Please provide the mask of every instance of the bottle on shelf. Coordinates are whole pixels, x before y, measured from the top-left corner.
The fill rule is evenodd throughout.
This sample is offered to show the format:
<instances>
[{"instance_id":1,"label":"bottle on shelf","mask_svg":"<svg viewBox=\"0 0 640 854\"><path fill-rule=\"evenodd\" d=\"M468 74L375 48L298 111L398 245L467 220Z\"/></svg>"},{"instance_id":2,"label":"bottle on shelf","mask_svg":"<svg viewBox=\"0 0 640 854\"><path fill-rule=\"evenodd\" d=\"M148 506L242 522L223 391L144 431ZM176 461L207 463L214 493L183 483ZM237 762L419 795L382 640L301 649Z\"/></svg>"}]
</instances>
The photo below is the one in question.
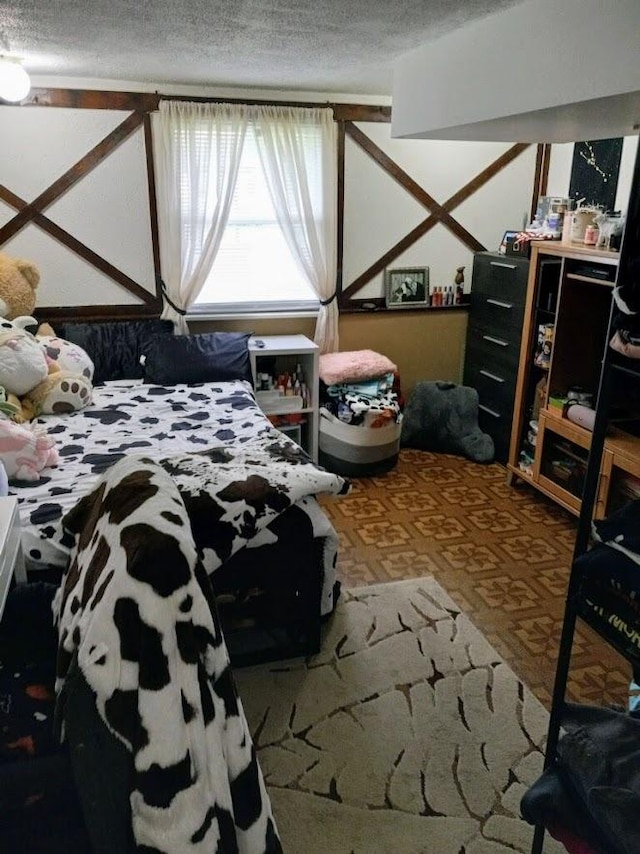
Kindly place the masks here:
<instances>
[{"instance_id":1,"label":"bottle on shelf","mask_svg":"<svg viewBox=\"0 0 640 854\"><path fill-rule=\"evenodd\" d=\"M598 234L599 232L597 224L589 224L585 230L584 243L586 245L596 246L598 239Z\"/></svg>"}]
</instances>

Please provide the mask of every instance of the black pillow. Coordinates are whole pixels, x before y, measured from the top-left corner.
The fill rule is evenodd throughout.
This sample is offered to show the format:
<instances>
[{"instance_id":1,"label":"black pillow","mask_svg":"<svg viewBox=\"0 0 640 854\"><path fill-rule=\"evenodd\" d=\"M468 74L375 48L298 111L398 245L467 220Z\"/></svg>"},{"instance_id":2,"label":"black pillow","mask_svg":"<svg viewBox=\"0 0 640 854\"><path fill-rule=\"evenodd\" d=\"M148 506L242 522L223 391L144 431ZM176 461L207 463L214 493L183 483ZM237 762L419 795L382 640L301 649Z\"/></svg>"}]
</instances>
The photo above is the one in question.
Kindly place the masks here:
<instances>
[{"instance_id":1,"label":"black pillow","mask_svg":"<svg viewBox=\"0 0 640 854\"><path fill-rule=\"evenodd\" d=\"M139 358L147 353L151 340L161 336L164 340L173 337L173 325L171 321L156 319L145 319L100 323L68 323L55 326L57 335L82 347L94 362L95 370L93 382L95 386L109 380L138 379L144 377L144 369Z\"/></svg>"},{"instance_id":2,"label":"black pillow","mask_svg":"<svg viewBox=\"0 0 640 854\"><path fill-rule=\"evenodd\" d=\"M154 338L146 354L145 369L145 382L166 385L171 385L179 383L193 383L227 381L238 379L251 381L252 377L249 354L247 343L252 333L236 332L216 332L191 335L177 335L170 338L158 336Z\"/></svg>"}]
</instances>

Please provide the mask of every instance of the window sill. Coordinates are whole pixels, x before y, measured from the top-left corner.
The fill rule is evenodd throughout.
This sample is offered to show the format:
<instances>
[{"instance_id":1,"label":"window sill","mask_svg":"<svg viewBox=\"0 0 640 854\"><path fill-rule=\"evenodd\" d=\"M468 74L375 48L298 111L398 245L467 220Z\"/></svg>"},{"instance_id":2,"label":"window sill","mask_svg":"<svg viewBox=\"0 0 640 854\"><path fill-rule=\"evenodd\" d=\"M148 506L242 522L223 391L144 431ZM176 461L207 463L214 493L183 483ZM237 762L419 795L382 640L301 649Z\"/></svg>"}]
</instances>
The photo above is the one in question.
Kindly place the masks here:
<instances>
[{"instance_id":1,"label":"window sill","mask_svg":"<svg viewBox=\"0 0 640 854\"><path fill-rule=\"evenodd\" d=\"M247 310L249 311L225 312L188 313L185 318L187 322L192 323L201 321L224 320L249 320L298 318L317 318L319 310L281 311L276 310L270 311L263 311Z\"/></svg>"}]
</instances>

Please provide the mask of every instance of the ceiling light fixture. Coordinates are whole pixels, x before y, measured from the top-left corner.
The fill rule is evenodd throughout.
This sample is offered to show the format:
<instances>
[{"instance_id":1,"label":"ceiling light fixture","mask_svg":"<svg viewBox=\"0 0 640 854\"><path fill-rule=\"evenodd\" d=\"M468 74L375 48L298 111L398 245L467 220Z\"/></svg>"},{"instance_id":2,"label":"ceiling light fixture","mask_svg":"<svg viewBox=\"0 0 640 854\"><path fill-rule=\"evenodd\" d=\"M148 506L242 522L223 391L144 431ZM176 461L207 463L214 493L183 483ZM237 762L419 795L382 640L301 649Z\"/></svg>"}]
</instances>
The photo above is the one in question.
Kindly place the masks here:
<instances>
[{"instance_id":1,"label":"ceiling light fixture","mask_svg":"<svg viewBox=\"0 0 640 854\"><path fill-rule=\"evenodd\" d=\"M0 30L0 99L13 103L23 100L29 92L31 87L31 82L28 74L22 66L20 60L16 57L12 56L6 31Z\"/></svg>"},{"instance_id":2,"label":"ceiling light fixture","mask_svg":"<svg viewBox=\"0 0 640 854\"><path fill-rule=\"evenodd\" d=\"M10 102L17 102L23 100L29 92L31 87L31 82L28 74L17 59L12 57L0 55L0 99Z\"/></svg>"}]
</instances>

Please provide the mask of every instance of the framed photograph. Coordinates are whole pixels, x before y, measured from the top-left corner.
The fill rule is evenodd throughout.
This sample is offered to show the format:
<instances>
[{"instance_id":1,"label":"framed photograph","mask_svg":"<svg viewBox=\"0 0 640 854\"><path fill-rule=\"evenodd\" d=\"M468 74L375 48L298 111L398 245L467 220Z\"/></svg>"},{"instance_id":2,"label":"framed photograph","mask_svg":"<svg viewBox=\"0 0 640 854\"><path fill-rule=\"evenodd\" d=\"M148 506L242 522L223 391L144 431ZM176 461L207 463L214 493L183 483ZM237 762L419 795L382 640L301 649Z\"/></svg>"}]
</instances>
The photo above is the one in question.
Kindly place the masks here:
<instances>
[{"instance_id":1,"label":"framed photograph","mask_svg":"<svg viewBox=\"0 0 640 854\"><path fill-rule=\"evenodd\" d=\"M409 268L385 270L385 296L387 308L427 307L429 303L429 267L425 268Z\"/></svg>"},{"instance_id":2,"label":"framed photograph","mask_svg":"<svg viewBox=\"0 0 640 854\"><path fill-rule=\"evenodd\" d=\"M513 230L507 230L504 234L500 243L499 250L500 254L506 254L506 247L509 242L513 243L519 231Z\"/></svg>"}]
</instances>

